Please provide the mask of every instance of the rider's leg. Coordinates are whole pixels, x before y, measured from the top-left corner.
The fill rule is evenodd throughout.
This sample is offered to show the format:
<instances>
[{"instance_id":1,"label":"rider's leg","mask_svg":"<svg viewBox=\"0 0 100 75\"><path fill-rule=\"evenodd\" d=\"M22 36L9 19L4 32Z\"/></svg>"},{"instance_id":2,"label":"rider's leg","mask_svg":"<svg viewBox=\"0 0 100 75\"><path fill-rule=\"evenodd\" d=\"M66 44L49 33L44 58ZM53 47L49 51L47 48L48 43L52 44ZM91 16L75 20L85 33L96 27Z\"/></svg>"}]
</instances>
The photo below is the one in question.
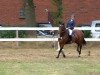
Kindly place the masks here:
<instances>
[{"instance_id":1,"label":"rider's leg","mask_svg":"<svg viewBox=\"0 0 100 75\"><path fill-rule=\"evenodd\" d=\"M70 28L69 31L69 35L71 41L72 39L72 32L73 32Z\"/></svg>"},{"instance_id":2,"label":"rider's leg","mask_svg":"<svg viewBox=\"0 0 100 75\"><path fill-rule=\"evenodd\" d=\"M69 29L69 35L72 35L72 29Z\"/></svg>"}]
</instances>

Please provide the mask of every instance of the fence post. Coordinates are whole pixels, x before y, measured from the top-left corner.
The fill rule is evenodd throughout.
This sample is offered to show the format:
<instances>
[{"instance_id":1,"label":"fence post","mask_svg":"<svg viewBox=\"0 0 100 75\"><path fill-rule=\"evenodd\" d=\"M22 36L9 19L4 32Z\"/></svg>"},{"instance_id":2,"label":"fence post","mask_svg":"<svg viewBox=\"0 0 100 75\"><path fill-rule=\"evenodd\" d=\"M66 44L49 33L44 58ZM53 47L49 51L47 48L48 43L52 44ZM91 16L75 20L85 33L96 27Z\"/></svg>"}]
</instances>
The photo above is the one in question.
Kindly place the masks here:
<instances>
[{"instance_id":1,"label":"fence post","mask_svg":"<svg viewBox=\"0 0 100 75\"><path fill-rule=\"evenodd\" d=\"M18 30L16 30L16 38L20 38L18 36ZM19 42L17 40L16 42L17 48L19 46Z\"/></svg>"},{"instance_id":2,"label":"fence post","mask_svg":"<svg viewBox=\"0 0 100 75\"><path fill-rule=\"evenodd\" d=\"M54 32L52 33L53 43L53 47L55 50L56 45L55 44L54 36Z\"/></svg>"},{"instance_id":3,"label":"fence post","mask_svg":"<svg viewBox=\"0 0 100 75\"><path fill-rule=\"evenodd\" d=\"M57 46L59 48L55 51L59 51L60 49L59 41L57 42ZM59 40L60 36L58 33L58 40Z\"/></svg>"}]
</instances>

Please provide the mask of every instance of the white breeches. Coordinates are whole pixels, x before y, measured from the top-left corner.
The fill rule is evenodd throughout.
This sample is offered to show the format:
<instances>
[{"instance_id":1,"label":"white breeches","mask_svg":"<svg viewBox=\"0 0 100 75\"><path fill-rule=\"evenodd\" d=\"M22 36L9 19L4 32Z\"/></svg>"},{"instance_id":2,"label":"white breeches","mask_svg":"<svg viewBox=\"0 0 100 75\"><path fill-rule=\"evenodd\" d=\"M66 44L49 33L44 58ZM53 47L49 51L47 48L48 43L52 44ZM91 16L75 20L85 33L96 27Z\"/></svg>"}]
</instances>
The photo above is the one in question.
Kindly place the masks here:
<instances>
[{"instance_id":1,"label":"white breeches","mask_svg":"<svg viewBox=\"0 0 100 75\"><path fill-rule=\"evenodd\" d=\"M69 32L69 35L72 35L73 30L69 29L68 28Z\"/></svg>"}]
</instances>

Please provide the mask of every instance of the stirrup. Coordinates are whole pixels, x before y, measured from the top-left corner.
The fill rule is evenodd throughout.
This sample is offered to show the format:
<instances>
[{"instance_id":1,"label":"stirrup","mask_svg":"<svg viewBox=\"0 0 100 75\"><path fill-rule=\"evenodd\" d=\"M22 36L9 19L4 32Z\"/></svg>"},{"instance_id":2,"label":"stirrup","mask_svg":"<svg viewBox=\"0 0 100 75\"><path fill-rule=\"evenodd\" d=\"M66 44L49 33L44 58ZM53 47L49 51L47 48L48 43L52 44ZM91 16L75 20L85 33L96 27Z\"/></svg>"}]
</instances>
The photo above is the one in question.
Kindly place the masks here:
<instances>
[{"instance_id":1,"label":"stirrup","mask_svg":"<svg viewBox=\"0 0 100 75\"><path fill-rule=\"evenodd\" d=\"M69 35L70 40L72 40L72 35Z\"/></svg>"},{"instance_id":2,"label":"stirrup","mask_svg":"<svg viewBox=\"0 0 100 75\"><path fill-rule=\"evenodd\" d=\"M69 35L70 43L72 43L72 35Z\"/></svg>"}]
</instances>

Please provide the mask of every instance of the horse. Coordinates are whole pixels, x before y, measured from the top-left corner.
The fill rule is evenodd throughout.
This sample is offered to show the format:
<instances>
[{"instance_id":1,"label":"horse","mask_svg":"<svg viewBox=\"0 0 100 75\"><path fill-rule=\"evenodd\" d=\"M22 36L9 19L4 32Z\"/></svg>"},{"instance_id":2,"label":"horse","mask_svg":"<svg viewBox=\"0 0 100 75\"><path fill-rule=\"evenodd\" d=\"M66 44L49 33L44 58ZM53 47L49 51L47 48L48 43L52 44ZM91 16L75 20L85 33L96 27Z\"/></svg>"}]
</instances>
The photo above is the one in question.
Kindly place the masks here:
<instances>
[{"instance_id":1,"label":"horse","mask_svg":"<svg viewBox=\"0 0 100 75\"><path fill-rule=\"evenodd\" d=\"M58 54L56 58L59 58L60 53L62 53L64 58L66 57L64 53L63 48L65 44L70 44L70 40L68 28L67 30L64 24L61 24L59 27L59 36L58 41L60 49L59 48ZM83 45L86 45L86 42L84 38L84 32L81 30L75 30L74 28L72 35L72 41L71 39L72 43L76 43L77 45L77 51L79 55L77 56L80 57L81 51Z\"/></svg>"}]
</instances>

